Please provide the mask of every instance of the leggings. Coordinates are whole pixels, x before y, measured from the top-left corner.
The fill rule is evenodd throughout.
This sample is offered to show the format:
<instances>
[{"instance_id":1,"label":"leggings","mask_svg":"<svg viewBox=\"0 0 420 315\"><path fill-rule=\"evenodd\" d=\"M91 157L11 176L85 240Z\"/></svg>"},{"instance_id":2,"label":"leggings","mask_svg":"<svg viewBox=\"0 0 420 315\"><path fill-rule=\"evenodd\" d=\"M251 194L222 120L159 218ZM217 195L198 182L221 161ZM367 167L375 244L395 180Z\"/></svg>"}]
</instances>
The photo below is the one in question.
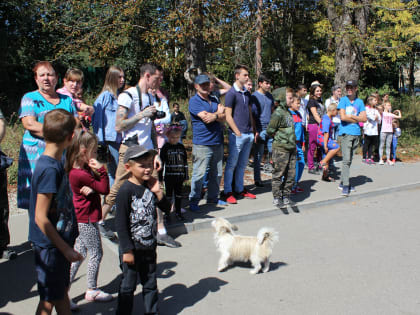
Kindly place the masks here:
<instances>
[{"instance_id":1,"label":"leggings","mask_svg":"<svg viewBox=\"0 0 420 315\"><path fill-rule=\"evenodd\" d=\"M74 248L77 251L85 258L89 252L89 259L87 269L87 281L88 289L97 289L97 282L99 267L102 257L103 253L99 229L97 223L78 223L79 235L76 241ZM70 277L70 283L72 283L80 266L83 261L79 261L71 264Z\"/></svg>"},{"instance_id":2,"label":"leggings","mask_svg":"<svg viewBox=\"0 0 420 315\"><path fill-rule=\"evenodd\" d=\"M381 160L383 156L383 152L384 144L386 144L386 157L388 161L390 158L390 153L392 140L393 134L392 132L381 132L380 138L379 155L379 156Z\"/></svg>"},{"instance_id":3,"label":"leggings","mask_svg":"<svg viewBox=\"0 0 420 315\"><path fill-rule=\"evenodd\" d=\"M180 177L166 177L164 180L165 183L166 195L171 201L174 196L175 200L175 210L177 214L181 214L182 189L183 185L183 179Z\"/></svg>"},{"instance_id":4,"label":"leggings","mask_svg":"<svg viewBox=\"0 0 420 315\"><path fill-rule=\"evenodd\" d=\"M376 148L377 144L378 136L376 135L366 135L364 136L363 149L363 159L368 159L372 158L373 155L372 154L373 148Z\"/></svg>"},{"instance_id":5,"label":"leggings","mask_svg":"<svg viewBox=\"0 0 420 315\"><path fill-rule=\"evenodd\" d=\"M321 152L319 146L317 145L318 129L318 124L308 124L309 143L308 147L307 158L308 169L314 169L314 156L316 152L316 158L318 163L321 159Z\"/></svg>"}]
</instances>

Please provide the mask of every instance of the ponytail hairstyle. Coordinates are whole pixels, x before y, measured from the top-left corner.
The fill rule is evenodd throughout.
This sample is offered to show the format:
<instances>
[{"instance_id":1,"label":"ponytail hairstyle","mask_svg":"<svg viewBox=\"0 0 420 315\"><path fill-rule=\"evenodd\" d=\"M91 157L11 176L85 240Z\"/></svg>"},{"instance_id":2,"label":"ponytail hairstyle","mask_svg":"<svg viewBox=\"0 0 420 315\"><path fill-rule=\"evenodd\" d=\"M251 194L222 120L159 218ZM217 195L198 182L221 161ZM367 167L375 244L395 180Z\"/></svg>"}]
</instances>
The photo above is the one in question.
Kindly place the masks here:
<instances>
[{"instance_id":1,"label":"ponytail hairstyle","mask_svg":"<svg viewBox=\"0 0 420 315\"><path fill-rule=\"evenodd\" d=\"M378 98L375 97L377 96L371 95L367 98L366 103L367 105L372 106L374 100Z\"/></svg>"},{"instance_id":2,"label":"ponytail hairstyle","mask_svg":"<svg viewBox=\"0 0 420 315\"><path fill-rule=\"evenodd\" d=\"M73 167L74 163L78 161L81 156L80 151L82 147L89 149L98 145L98 140L95 134L91 133L90 131L86 131L80 128L75 131L74 136L71 145L66 149L66 154L65 170L68 174Z\"/></svg>"}]
</instances>

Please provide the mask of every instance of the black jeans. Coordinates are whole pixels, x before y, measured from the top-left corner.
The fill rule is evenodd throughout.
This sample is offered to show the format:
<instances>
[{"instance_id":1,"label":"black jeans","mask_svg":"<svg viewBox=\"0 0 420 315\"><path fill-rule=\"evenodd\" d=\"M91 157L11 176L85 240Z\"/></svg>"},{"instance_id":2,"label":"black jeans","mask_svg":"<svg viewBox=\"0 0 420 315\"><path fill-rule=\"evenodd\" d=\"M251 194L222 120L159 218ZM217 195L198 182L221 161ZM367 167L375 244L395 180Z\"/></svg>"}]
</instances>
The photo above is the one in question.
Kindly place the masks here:
<instances>
[{"instance_id":1,"label":"black jeans","mask_svg":"<svg viewBox=\"0 0 420 315\"><path fill-rule=\"evenodd\" d=\"M180 177L166 177L164 180L165 184L166 194L167 197L172 201L173 194L175 197L175 207L176 213L181 214L182 189L183 185L183 179Z\"/></svg>"},{"instance_id":2,"label":"black jeans","mask_svg":"<svg viewBox=\"0 0 420 315\"><path fill-rule=\"evenodd\" d=\"M10 242L10 236L8 226L9 213L9 209L7 189L7 174L6 170L0 170L0 250L4 250Z\"/></svg>"},{"instance_id":3,"label":"black jeans","mask_svg":"<svg viewBox=\"0 0 420 315\"><path fill-rule=\"evenodd\" d=\"M128 315L132 314L134 294L137 284L137 276L138 274L143 288L142 292L145 310L145 314L157 314L158 294L156 275L156 266L157 268L156 259L156 250L134 250L135 261L135 265L129 265L122 262L122 255L120 252L120 260L123 273L118 296L118 304L116 314L119 315Z\"/></svg>"}]
</instances>

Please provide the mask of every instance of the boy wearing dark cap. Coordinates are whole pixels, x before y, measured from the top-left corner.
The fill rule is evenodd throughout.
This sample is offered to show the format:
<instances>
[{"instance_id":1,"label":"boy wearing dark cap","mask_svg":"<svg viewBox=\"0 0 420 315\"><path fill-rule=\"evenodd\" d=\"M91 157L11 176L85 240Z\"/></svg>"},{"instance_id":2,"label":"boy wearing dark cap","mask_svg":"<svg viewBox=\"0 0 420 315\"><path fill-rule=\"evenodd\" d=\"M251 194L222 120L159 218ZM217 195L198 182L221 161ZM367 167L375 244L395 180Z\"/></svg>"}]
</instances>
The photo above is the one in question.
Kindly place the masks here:
<instances>
[{"instance_id":1,"label":"boy wearing dark cap","mask_svg":"<svg viewBox=\"0 0 420 315\"><path fill-rule=\"evenodd\" d=\"M361 134L359 123L362 122L366 122L367 118L364 104L362 100L357 97L357 81L353 80L346 81L346 93L347 95L341 98L337 108L341 118L341 125L339 131L339 136L341 136L341 148L343 157L341 175L341 182L339 187L342 191L342 196L349 196L350 191L354 191L354 188L350 186L349 178L350 174L350 168L353 156L359 142L359 138Z\"/></svg>"},{"instance_id":2,"label":"boy wearing dark cap","mask_svg":"<svg viewBox=\"0 0 420 315\"><path fill-rule=\"evenodd\" d=\"M116 205L117 209L115 220L116 230L118 234L120 259L123 273L118 296L117 314L132 314L134 292L137 285L137 276L139 276L143 289L143 299L146 314L157 314L158 293L156 275L157 217L156 206L166 213L170 213L171 203L165 197L157 179L152 176L155 150L149 150L142 146L136 145L127 149L123 160L126 170L130 172L130 178L121 186L116 198Z\"/></svg>"}]
</instances>

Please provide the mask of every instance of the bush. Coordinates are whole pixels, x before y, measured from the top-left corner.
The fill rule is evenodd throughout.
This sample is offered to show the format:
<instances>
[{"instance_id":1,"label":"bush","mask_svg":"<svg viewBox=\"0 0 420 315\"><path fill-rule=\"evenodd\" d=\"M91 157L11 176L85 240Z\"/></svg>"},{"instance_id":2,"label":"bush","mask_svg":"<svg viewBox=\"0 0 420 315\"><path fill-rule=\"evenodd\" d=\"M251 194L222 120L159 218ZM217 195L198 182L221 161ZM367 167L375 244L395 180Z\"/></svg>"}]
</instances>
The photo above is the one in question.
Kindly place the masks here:
<instances>
[{"instance_id":1,"label":"bush","mask_svg":"<svg viewBox=\"0 0 420 315\"><path fill-rule=\"evenodd\" d=\"M24 131L23 125L20 121L15 119L15 115L12 115L10 119L7 122L6 135L1 144L2 149L4 153L13 158L13 164L7 169L8 175L8 181L9 185L15 186L17 184L18 172L18 160L20 147Z\"/></svg>"}]
</instances>

